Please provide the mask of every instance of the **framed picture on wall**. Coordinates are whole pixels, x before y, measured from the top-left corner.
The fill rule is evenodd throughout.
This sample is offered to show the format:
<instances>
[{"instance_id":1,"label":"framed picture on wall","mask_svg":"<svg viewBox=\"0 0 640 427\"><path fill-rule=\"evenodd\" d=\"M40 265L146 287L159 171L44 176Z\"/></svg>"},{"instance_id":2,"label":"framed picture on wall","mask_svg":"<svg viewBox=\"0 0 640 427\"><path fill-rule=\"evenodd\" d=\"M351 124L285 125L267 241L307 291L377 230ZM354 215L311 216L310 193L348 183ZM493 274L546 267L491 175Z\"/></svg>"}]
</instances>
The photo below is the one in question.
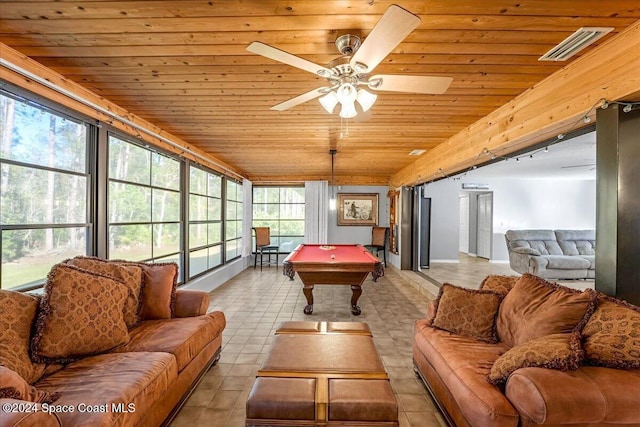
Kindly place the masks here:
<instances>
[{"instance_id":1,"label":"framed picture on wall","mask_svg":"<svg viewBox=\"0 0 640 427\"><path fill-rule=\"evenodd\" d=\"M338 216L337 225L373 226L378 225L378 193L338 193Z\"/></svg>"}]
</instances>

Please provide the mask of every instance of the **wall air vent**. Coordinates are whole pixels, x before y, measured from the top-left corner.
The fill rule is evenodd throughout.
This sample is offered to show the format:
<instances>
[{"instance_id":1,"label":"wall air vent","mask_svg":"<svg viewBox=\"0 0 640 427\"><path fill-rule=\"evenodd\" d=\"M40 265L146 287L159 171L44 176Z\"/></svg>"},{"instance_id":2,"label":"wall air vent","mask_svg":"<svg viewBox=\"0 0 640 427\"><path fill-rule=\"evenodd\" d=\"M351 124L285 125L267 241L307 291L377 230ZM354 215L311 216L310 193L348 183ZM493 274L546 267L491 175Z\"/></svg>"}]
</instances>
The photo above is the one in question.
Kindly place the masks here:
<instances>
[{"instance_id":1,"label":"wall air vent","mask_svg":"<svg viewBox=\"0 0 640 427\"><path fill-rule=\"evenodd\" d=\"M609 27L582 27L546 53L537 60L542 61L564 61L601 38L613 30L615 28Z\"/></svg>"}]
</instances>

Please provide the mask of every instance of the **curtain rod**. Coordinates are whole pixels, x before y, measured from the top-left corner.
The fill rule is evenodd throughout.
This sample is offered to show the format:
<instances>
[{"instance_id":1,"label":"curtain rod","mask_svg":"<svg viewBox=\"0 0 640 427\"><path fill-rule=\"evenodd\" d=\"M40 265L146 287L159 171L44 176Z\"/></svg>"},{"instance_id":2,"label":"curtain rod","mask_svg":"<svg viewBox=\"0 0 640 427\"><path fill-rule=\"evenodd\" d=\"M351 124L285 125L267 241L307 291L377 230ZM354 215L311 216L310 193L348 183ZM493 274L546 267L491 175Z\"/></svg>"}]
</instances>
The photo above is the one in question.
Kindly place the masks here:
<instances>
[{"instance_id":1,"label":"curtain rod","mask_svg":"<svg viewBox=\"0 0 640 427\"><path fill-rule=\"evenodd\" d=\"M102 113L152 137L159 139L175 148L188 153L208 163L215 165L226 173L236 178L245 179L245 177L210 159L161 135L135 123L130 120L67 90L50 81L43 78L10 62L3 58L0 58L0 65L53 90L84 105Z\"/></svg>"}]
</instances>

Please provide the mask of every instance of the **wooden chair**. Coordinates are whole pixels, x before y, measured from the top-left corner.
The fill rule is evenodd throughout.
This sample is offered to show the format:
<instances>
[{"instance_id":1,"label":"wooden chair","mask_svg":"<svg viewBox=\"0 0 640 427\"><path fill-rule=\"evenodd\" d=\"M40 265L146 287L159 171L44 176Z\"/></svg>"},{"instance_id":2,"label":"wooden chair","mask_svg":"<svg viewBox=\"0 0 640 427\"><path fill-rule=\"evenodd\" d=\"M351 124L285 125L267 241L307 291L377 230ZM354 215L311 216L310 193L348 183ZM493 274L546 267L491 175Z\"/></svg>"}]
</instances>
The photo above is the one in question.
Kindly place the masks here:
<instances>
[{"instance_id":1,"label":"wooden chair","mask_svg":"<svg viewBox=\"0 0 640 427\"><path fill-rule=\"evenodd\" d=\"M266 253L268 257L267 265L271 265L271 256L275 254L276 260L275 265L278 265L279 245L272 245L270 241L270 227L252 227L255 234L255 247L254 270L257 265L258 254L260 256L261 264L261 271L264 264L263 257Z\"/></svg>"},{"instance_id":2,"label":"wooden chair","mask_svg":"<svg viewBox=\"0 0 640 427\"><path fill-rule=\"evenodd\" d=\"M365 248L373 253L377 256L379 256L379 252L382 251L383 255L384 266L386 267L386 255L387 243L389 235L389 227L372 227L372 237L371 244L364 245Z\"/></svg>"}]
</instances>

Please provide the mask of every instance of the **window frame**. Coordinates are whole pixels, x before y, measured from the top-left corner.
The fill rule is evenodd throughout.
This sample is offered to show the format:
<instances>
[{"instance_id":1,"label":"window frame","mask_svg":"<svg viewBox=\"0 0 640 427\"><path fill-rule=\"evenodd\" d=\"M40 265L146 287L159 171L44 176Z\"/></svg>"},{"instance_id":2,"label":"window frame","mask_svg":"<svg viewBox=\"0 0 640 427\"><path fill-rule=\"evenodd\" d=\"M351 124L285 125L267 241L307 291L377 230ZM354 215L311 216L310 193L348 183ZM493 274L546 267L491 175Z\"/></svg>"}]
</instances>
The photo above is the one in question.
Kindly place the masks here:
<instances>
[{"instance_id":1,"label":"window frame","mask_svg":"<svg viewBox=\"0 0 640 427\"><path fill-rule=\"evenodd\" d=\"M107 151L106 168L106 185L104 189L106 196L106 210L105 215L106 231L106 259L112 259L108 235L112 226L139 226L150 225L150 243L151 257L135 261L151 263L160 262L171 262L166 259L177 258L179 267L178 284L186 282L184 272L185 268L184 245L185 240L184 231L184 185L181 172L185 162L173 153L168 153L153 146L136 141L133 137L109 128L105 143ZM141 188L148 189L150 193L149 208L149 221L112 222L110 218L110 186L111 182L135 186ZM121 142L127 143L139 148L149 151L149 184L110 177L110 149L111 137L115 138ZM177 190L158 186L153 184L153 154L166 157L178 163L180 177ZM169 221L155 221L153 217L154 202L153 198L154 190L167 191L177 193L179 202L178 213L178 219ZM178 250L154 257L154 226L160 224L177 225L179 234Z\"/></svg>"},{"instance_id":2,"label":"window frame","mask_svg":"<svg viewBox=\"0 0 640 427\"><path fill-rule=\"evenodd\" d=\"M2 236L6 231L37 230L84 229L84 255L92 254L95 243L95 227L93 198L95 186L95 172L92 166L91 161L96 145L97 126L94 120L82 114L53 102L43 97L3 81L3 85L0 89L0 96L12 99L16 102L22 103L42 111L47 114L54 115L84 127L85 131L83 172L51 166L30 163L12 159L0 158L0 165L9 165L69 176L82 177L85 181L85 191L84 222L56 223L41 222L37 223L6 224L0 223L0 245L2 241ZM2 288L14 291L29 291L43 287L47 278L46 274L44 277L12 287ZM60 257L59 262L63 261L65 257Z\"/></svg>"},{"instance_id":3,"label":"window frame","mask_svg":"<svg viewBox=\"0 0 640 427\"><path fill-rule=\"evenodd\" d=\"M199 277L217 269L225 265L225 260L224 256L225 250L224 229L225 225L224 204L224 194L225 176L218 172L216 172L197 163L189 162L187 171L188 181L187 185L188 189L187 200L188 198L188 215L185 222L186 222L187 233L186 256L188 263L188 270L187 275L190 280ZM207 252L207 268L194 274L191 273L191 253L192 253L216 247L220 247L220 262L214 266L209 265L209 255ZM191 220L191 195L201 197L205 197L207 201L207 220L198 219ZM207 229L207 244L192 247L191 245L191 225L206 225ZM191 168L204 172L206 177L206 188L204 193L192 192L191 187ZM219 197L209 195L209 174L219 178L220 186L220 193ZM219 201L220 219L209 219L209 206L208 204L211 199ZM212 243L209 239L208 228L209 224L218 224L220 229L220 241Z\"/></svg>"},{"instance_id":4,"label":"window frame","mask_svg":"<svg viewBox=\"0 0 640 427\"><path fill-rule=\"evenodd\" d=\"M282 185L278 186L270 185L258 185L252 187L252 227L262 226L261 222L265 221L272 222L276 222L279 224L277 233L271 232L271 236L272 244L277 244L279 247L279 254L287 254L293 251L297 245L293 246L290 251L282 251L282 238L300 238L304 241L304 229L302 235L289 235L281 234L281 230L280 223L290 221L300 221L304 224L305 219L304 214L304 208L306 205L306 196L303 203L286 202L282 202L282 189L293 188L298 188L305 189L304 185ZM301 205L303 208L303 217L295 219L281 219L281 205ZM268 201L262 202L255 202L255 191L261 189L268 189L278 189L278 203ZM265 206L270 206L268 205L278 206L277 210L278 214L278 218L258 219L255 218L256 207ZM255 236L252 236L252 251L255 251ZM274 243L274 238L276 239L276 243Z\"/></svg>"}]
</instances>

